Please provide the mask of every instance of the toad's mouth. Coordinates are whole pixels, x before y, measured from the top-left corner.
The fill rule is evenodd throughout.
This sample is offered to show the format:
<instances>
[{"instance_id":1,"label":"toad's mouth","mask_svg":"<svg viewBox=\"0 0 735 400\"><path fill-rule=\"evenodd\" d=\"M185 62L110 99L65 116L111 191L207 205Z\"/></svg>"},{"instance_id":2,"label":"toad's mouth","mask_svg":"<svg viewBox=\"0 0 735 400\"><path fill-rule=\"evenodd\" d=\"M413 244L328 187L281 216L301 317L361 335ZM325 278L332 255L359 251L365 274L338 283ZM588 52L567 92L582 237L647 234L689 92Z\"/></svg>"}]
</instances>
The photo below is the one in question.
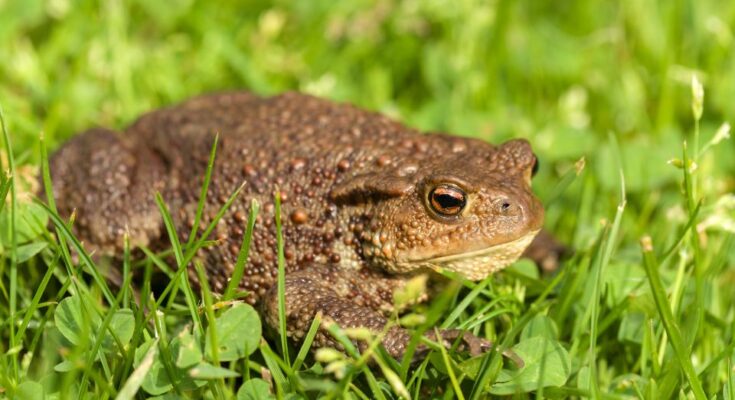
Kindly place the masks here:
<instances>
[{"instance_id":1,"label":"toad's mouth","mask_svg":"<svg viewBox=\"0 0 735 400\"><path fill-rule=\"evenodd\" d=\"M438 271L446 270L456 272L470 280L476 281L481 280L493 273L503 269L518 259L533 240L540 230L536 230L528 233L521 237L512 241L494 245L486 248L455 254L447 255L412 261L412 264Z\"/></svg>"}]
</instances>

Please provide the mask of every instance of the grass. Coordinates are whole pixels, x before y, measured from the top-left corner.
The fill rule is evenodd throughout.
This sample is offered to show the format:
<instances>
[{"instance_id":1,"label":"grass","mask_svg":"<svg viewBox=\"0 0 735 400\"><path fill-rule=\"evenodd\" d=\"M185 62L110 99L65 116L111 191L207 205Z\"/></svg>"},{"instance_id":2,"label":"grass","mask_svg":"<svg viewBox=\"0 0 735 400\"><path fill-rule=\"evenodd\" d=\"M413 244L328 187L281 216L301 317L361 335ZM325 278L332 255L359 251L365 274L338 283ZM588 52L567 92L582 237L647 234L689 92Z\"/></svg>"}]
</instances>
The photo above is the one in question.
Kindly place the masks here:
<instances>
[{"instance_id":1,"label":"grass","mask_svg":"<svg viewBox=\"0 0 735 400\"><path fill-rule=\"evenodd\" d=\"M482 398L490 396L623 399L734 398L735 276L735 147L723 122L734 120L735 4L712 0L543 3L534 1L275 2L123 1L92 2L0 0L0 96L3 152L0 179L0 398L144 398L155 394L168 397L307 398ZM308 357L317 324L304 344L294 347L275 336L262 342L259 316L239 301L244 294L229 286L224 297L191 289L185 270L219 218L183 243L170 228L171 252L126 260L122 272L127 283L136 271L137 299L129 285L112 289L69 228L75 221L58 219L52 200L43 206L32 199L40 181L51 188L46 153L79 131L97 125L122 128L143 112L200 93L242 87L265 95L295 89L384 112L414 126L499 142L512 137L528 137L542 162L533 187L548 209L546 227L577 251L555 276L540 276L533 265L521 260L506 272L479 284L451 284L431 303L415 307L400 320L422 333L436 326L465 328L521 355L527 366L517 370L496 351L474 359L434 345L431 355L416 365L388 358L374 345L363 355L350 348L349 338L367 333L331 328L349 354L324 351ZM257 212L253 206L235 272L242 273ZM161 291L152 280L157 269L171 276ZM174 226L165 203L158 201L166 227ZM197 178L205 196L210 174Z\"/></svg>"}]
</instances>

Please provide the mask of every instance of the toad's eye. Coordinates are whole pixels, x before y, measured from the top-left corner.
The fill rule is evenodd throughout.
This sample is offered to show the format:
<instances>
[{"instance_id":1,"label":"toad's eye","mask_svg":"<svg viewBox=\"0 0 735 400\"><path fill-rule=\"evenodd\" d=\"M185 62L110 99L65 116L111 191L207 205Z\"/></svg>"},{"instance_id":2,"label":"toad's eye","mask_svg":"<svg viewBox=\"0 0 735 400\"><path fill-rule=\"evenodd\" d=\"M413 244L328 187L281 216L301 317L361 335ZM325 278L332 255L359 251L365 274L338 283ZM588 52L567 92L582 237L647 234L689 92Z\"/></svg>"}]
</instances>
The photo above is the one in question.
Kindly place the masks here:
<instances>
[{"instance_id":1,"label":"toad's eye","mask_svg":"<svg viewBox=\"0 0 735 400\"><path fill-rule=\"evenodd\" d=\"M445 216L455 216L461 213L466 205L467 201L465 192L453 185L444 184L436 187L429 193L429 202L433 210L440 215Z\"/></svg>"}]
</instances>

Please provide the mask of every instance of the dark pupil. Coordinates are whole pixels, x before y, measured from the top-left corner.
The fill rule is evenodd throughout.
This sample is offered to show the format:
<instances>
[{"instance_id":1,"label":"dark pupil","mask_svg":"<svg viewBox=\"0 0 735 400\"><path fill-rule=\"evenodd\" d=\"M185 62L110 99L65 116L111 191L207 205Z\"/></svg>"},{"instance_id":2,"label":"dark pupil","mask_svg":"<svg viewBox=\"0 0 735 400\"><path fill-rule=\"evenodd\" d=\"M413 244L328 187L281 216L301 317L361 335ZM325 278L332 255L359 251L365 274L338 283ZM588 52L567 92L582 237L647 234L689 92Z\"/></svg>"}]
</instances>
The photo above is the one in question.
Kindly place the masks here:
<instances>
[{"instance_id":1,"label":"dark pupil","mask_svg":"<svg viewBox=\"0 0 735 400\"><path fill-rule=\"evenodd\" d=\"M442 208L447 209L461 207L463 202L462 199L449 194L435 194L435 200Z\"/></svg>"}]
</instances>

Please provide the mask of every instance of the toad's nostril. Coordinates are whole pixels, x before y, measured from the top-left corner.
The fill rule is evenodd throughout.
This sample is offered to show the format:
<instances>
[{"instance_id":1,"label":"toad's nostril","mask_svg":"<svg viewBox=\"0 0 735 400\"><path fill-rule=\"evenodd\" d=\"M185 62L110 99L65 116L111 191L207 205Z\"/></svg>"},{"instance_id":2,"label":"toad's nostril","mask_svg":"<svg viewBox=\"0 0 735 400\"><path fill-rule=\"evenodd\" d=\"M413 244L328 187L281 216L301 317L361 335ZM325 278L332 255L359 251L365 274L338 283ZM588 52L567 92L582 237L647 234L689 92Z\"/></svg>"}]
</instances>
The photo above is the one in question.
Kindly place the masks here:
<instances>
[{"instance_id":1,"label":"toad's nostril","mask_svg":"<svg viewBox=\"0 0 735 400\"><path fill-rule=\"evenodd\" d=\"M524 214L524 204L520 203L509 198L500 198L496 204L496 212L503 216L510 217L515 217L520 216Z\"/></svg>"},{"instance_id":2,"label":"toad's nostril","mask_svg":"<svg viewBox=\"0 0 735 400\"><path fill-rule=\"evenodd\" d=\"M510 213L513 209L513 206L511 202L507 200L503 200L499 202L499 210L502 214L506 214Z\"/></svg>"}]
</instances>

